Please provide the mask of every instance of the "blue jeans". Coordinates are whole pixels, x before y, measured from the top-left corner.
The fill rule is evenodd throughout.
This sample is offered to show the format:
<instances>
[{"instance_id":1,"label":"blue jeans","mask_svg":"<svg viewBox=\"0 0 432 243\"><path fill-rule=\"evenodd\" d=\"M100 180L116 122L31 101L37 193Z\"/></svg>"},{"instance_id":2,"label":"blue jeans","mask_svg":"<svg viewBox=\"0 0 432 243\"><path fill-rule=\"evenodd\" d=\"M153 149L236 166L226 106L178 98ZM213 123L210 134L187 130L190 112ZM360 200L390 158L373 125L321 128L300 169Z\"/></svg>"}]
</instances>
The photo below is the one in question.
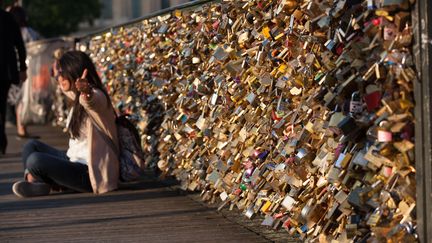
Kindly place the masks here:
<instances>
[{"instance_id":1,"label":"blue jeans","mask_svg":"<svg viewBox=\"0 0 432 243\"><path fill-rule=\"evenodd\" d=\"M58 186L67 188L79 192L92 192L92 189L88 172L88 166L77 162L71 162L65 152L56 149L37 140L31 140L23 147L22 157L26 173L30 173L38 182L44 182L53 186Z\"/></svg>"}]
</instances>

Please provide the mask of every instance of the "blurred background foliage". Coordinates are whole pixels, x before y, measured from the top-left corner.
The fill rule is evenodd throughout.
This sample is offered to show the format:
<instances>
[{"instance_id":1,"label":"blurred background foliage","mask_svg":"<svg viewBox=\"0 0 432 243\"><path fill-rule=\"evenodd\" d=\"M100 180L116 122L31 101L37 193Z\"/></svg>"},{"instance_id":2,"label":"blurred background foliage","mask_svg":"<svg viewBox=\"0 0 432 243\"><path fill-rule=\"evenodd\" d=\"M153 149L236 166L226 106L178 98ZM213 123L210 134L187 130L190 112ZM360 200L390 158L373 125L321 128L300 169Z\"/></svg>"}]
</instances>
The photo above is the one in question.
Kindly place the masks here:
<instances>
[{"instance_id":1,"label":"blurred background foliage","mask_svg":"<svg viewBox=\"0 0 432 243\"><path fill-rule=\"evenodd\" d=\"M46 38L70 34L77 31L80 23L85 22L92 24L94 20L100 16L102 6L99 0L22 0L22 6L26 9L29 19L29 26L33 28ZM4 6L8 6L17 1L11 0L3 0Z\"/></svg>"}]
</instances>

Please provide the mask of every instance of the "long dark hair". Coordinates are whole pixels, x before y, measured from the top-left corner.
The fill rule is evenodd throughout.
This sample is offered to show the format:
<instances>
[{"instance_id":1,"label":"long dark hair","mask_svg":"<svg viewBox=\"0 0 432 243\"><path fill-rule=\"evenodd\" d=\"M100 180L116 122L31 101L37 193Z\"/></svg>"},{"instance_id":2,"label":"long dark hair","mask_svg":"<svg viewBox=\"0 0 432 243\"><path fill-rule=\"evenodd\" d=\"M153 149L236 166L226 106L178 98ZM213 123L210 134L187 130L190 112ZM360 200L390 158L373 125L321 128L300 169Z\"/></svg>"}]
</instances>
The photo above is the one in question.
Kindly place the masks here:
<instances>
[{"instance_id":1,"label":"long dark hair","mask_svg":"<svg viewBox=\"0 0 432 243\"><path fill-rule=\"evenodd\" d=\"M111 102L108 94L104 87L93 63L89 56L85 53L80 51L68 51L62 55L58 62L62 77L70 81L71 87L74 87L77 79L80 78L84 70L87 69L87 76L86 78L91 86L100 90L105 94L107 101L108 106L110 106ZM85 111L83 106L79 102L80 92L75 90L74 92L76 96L73 105L73 112L71 120L68 129L71 134L73 138L79 138L80 134L80 126L84 123L84 119L87 115Z\"/></svg>"}]
</instances>

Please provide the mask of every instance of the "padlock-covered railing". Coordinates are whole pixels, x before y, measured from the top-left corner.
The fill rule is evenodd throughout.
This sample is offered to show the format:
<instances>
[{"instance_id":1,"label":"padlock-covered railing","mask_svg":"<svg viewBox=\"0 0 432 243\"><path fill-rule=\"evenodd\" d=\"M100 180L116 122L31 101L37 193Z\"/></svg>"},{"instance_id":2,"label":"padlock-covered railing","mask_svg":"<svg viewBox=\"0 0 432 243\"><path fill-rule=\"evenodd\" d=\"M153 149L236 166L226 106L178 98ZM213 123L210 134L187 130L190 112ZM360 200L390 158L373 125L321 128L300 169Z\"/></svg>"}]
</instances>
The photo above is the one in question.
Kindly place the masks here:
<instances>
[{"instance_id":1,"label":"padlock-covered railing","mask_svg":"<svg viewBox=\"0 0 432 243\"><path fill-rule=\"evenodd\" d=\"M263 216L263 225L276 228L283 227L290 234L323 242L334 239L339 241L373 239L380 241L404 242L417 240L415 210L416 198L414 148L413 83L416 78L411 50L413 37L409 1L323 1L265 0L209 2L156 14L123 26L117 26L80 40L78 47L89 52L97 65L117 108L122 112L134 114L143 135L144 146L150 154L148 163L179 179L183 189L201 191L203 200L221 203L221 207L238 208L246 217Z\"/></svg>"}]
</instances>

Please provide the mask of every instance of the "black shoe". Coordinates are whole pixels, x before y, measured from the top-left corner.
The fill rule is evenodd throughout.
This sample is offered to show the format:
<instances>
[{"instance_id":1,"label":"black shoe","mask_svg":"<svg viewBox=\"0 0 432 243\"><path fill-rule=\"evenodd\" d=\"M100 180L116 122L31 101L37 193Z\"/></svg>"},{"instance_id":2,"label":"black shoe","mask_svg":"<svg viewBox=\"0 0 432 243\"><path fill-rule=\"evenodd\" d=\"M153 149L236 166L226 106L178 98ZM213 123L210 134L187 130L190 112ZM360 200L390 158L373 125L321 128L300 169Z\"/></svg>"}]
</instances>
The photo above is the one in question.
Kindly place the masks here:
<instances>
[{"instance_id":1,"label":"black shoe","mask_svg":"<svg viewBox=\"0 0 432 243\"><path fill-rule=\"evenodd\" d=\"M30 182L24 181L20 181L15 183L14 182L12 189L15 195L16 195L20 197L31 197L48 195L50 193L51 187L49 184L37 182L32 183Z\"/></svg>"}]
</instances>

